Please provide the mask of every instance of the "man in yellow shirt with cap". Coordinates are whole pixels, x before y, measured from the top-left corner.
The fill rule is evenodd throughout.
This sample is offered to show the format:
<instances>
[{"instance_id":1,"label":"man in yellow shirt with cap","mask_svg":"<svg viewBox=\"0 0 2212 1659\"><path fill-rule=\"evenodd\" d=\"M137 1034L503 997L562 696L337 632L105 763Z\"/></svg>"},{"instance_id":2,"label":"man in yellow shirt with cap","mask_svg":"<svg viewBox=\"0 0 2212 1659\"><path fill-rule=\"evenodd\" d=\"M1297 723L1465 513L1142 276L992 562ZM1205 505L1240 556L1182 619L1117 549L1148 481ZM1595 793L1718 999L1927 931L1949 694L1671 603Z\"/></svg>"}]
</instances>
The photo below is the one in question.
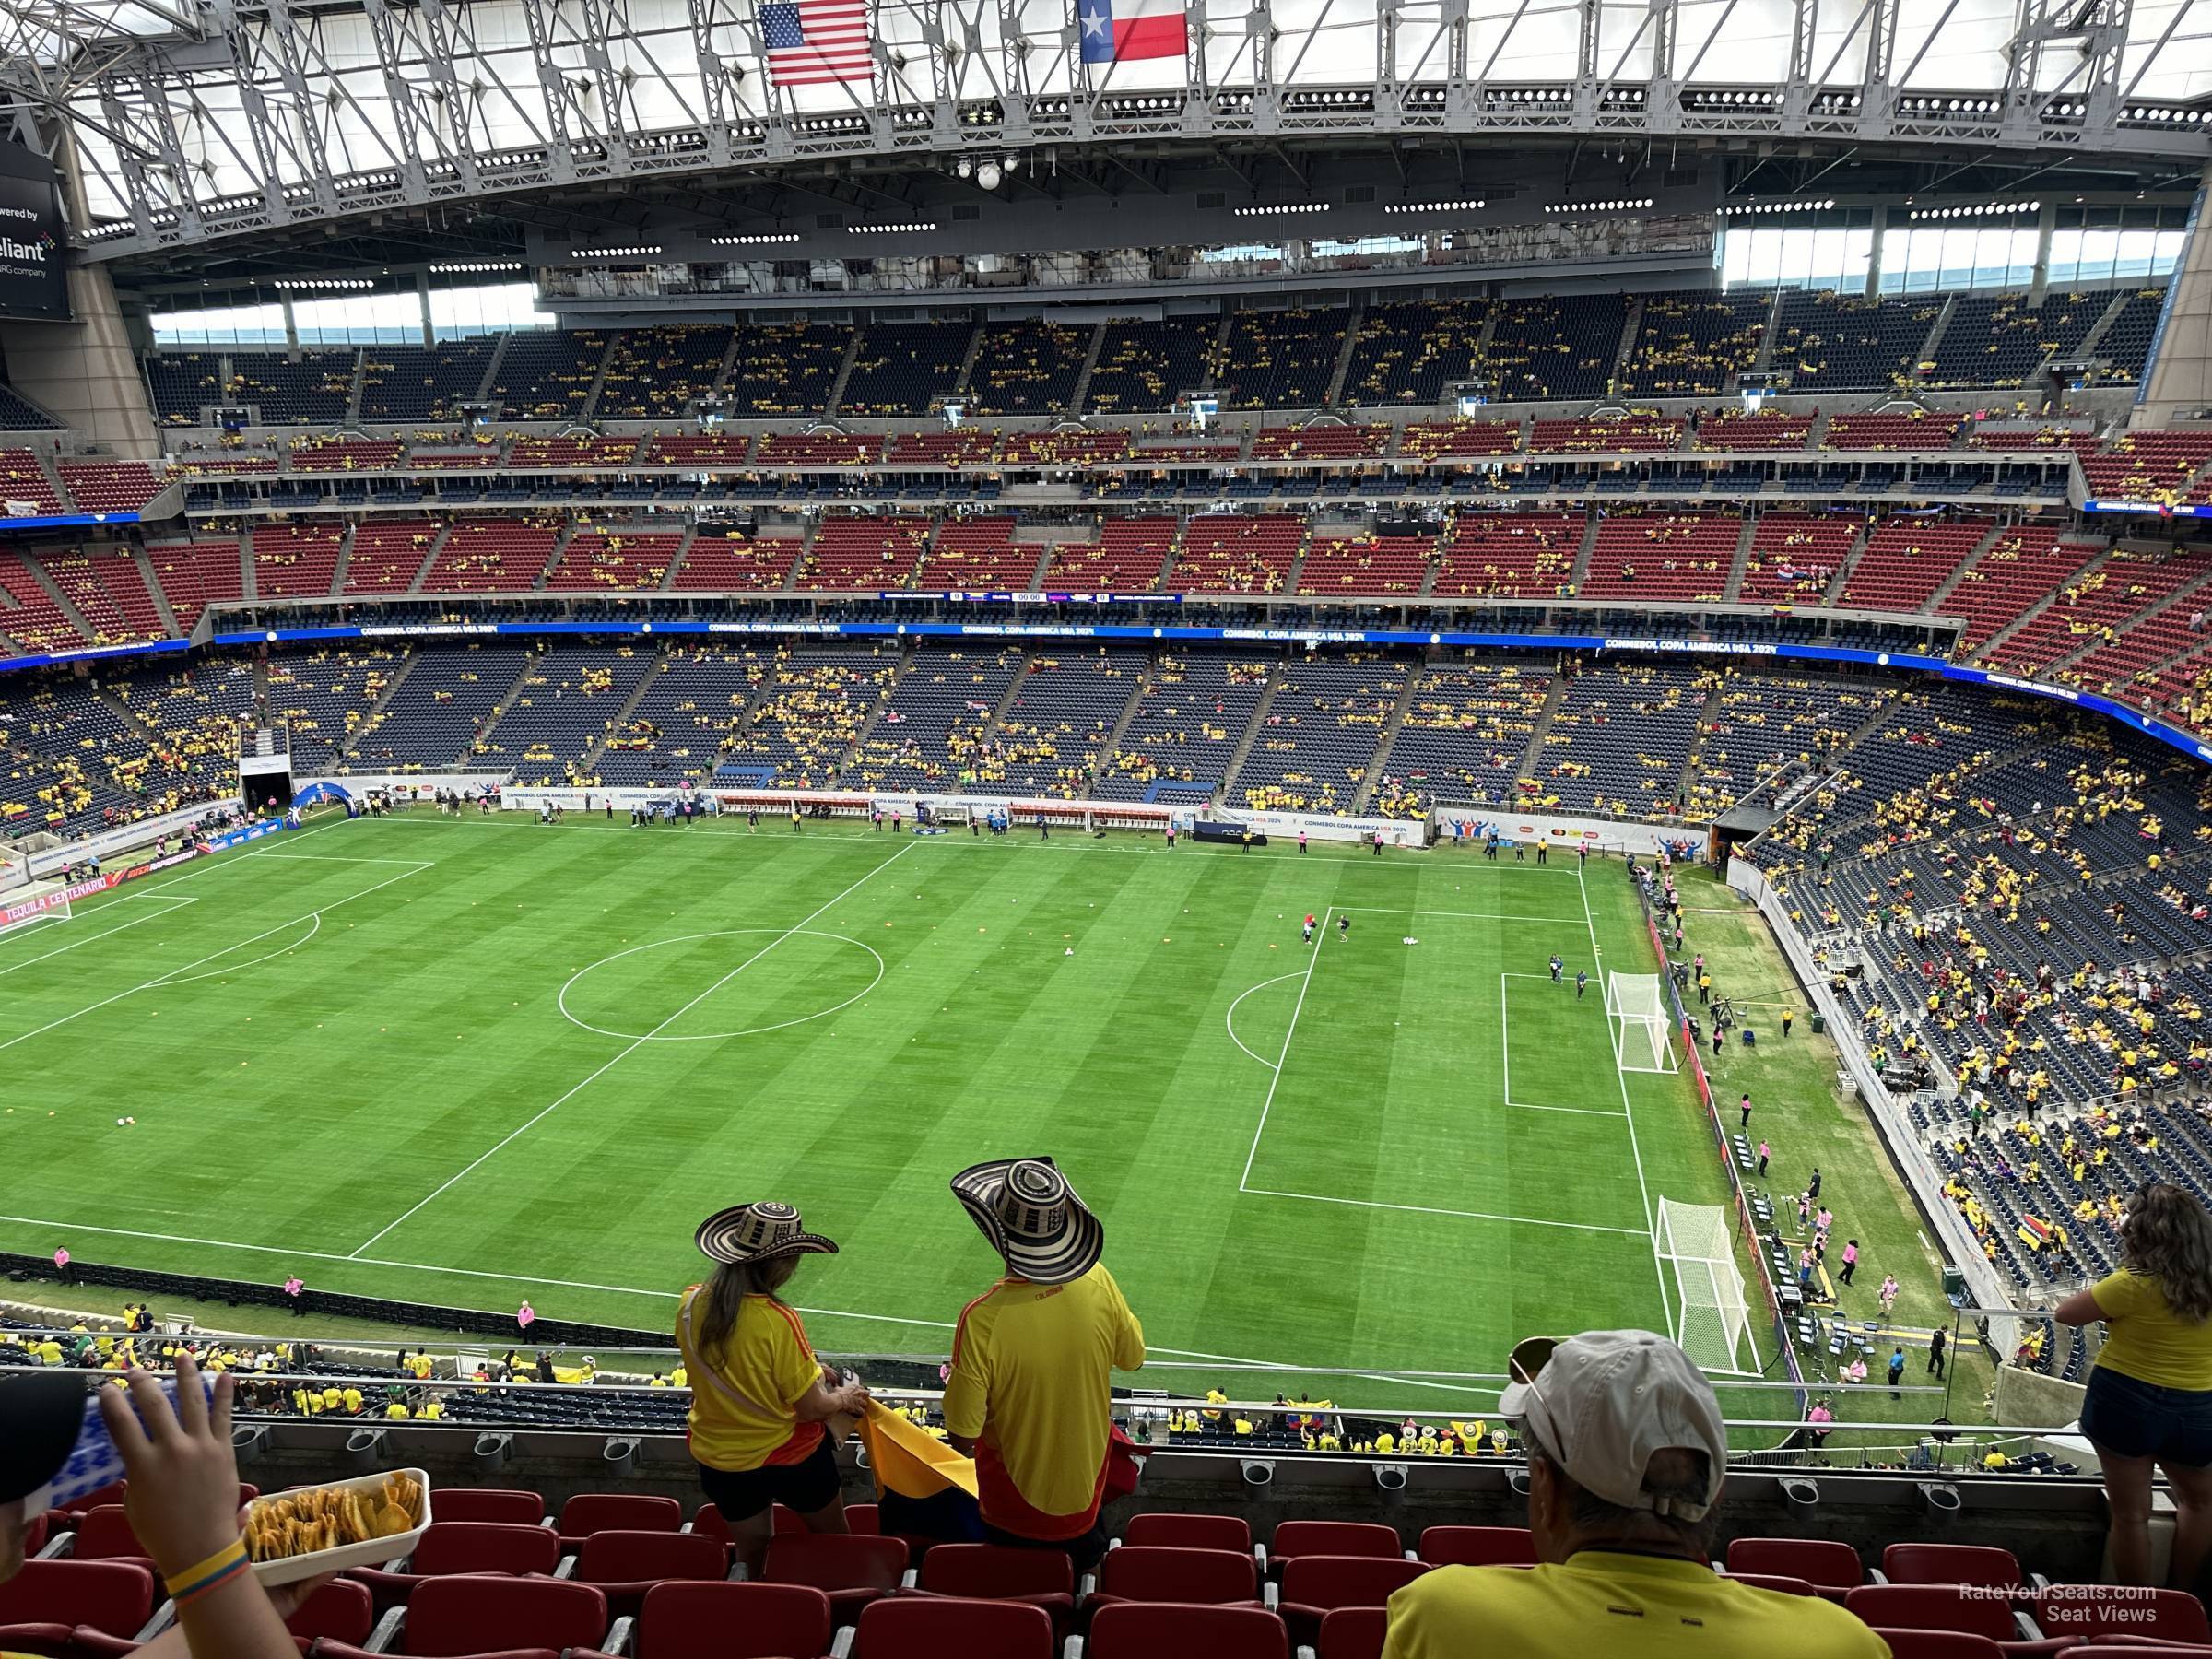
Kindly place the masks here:
<instances>
[{"instance_id":1,"label":"man in yellow shirt with cap","mask_svg":"<svg viewBox=\"0 0 2212 1659\"><path fill-rule=\"evenodd\" d=\"M1448 1659L1488 1652L1526 1659L1586 1659L1590 1654L1696 1655L1698 1659L1768 1659L1782 1653L1820 1654L1820 1659L1888 1659L1888 1646L1865 1625L1833 1604L1753 1588L1716 1575L1709 1562L1727 1453L1726 1431L1713 1389L1678 1347L1649 1332L1617 1331L1525 1341L1515 1347L1500 1414L1518 1428L1529 1449L1530 1524L1540 1565L1523 1572L1459 1566L1435 1569L1392 1595L1382 1659Z\"/></svg>"}]
</instances>

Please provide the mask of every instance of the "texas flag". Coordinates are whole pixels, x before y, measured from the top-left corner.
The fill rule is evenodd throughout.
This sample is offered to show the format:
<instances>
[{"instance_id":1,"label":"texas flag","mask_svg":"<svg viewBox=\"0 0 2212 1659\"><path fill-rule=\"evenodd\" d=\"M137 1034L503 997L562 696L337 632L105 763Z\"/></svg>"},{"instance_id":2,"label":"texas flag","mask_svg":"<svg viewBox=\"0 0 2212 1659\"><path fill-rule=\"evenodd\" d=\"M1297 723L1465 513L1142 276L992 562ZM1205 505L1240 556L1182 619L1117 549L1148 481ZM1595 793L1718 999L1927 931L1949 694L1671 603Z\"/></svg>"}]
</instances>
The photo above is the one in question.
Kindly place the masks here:
<instances>
[{"instance_id":1,"label":"texas flag","mask_svg":"<svg viewBox=\"0 0 2212 1659\"><path fill-rule=\"evenodd\" d=\"M1096 64L1185 56L1188 49L1187 16L1182 0L1077 0L1077 10L1082 63Z\"/></svg>"}]
</instances>

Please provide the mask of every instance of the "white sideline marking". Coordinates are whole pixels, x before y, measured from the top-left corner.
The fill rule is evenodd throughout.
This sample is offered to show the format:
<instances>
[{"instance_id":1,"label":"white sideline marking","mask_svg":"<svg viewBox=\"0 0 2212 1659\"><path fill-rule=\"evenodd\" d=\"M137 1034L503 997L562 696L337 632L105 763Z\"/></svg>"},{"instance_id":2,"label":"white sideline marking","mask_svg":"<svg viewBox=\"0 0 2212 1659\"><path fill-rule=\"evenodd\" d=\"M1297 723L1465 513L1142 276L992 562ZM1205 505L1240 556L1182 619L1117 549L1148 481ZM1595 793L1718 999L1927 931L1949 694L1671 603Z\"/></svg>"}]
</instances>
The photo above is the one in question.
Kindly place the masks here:
<instances>
[{"instance_id":1,"label":"white sideline marking","mask_svg":"<svg viewBox=\"0 0 2212 1659\"><path fill-rule=\"evenodd\" d=\"M1667 1291L1666 1273L1658 1250L1655 1223L1644 1167L1641 1160L1626 1079L1624 1043L1625 1030L1607 1018L1608 1034L1616 1064L1616 1074L1638 1177L1655 1277L1667 1330L1681 1335ZM1589 905L1586 882L1583 882L1578 869L1584 915L1594 951L1597 949L1594 915ZM1606 976L1601 964L1597 977L1602 997L1609 997ZM1681 1037L1678 1026L1667 1034L1670 1045ZM1659 965L1662 977L1669 971L1665 959ZM1751 1339L1755 1362L1758 1352L1755 1337Z\"/></svg>"},{"instance_id":2,"label":"white sideline marking","mask_svg":"<svg viewBox=\"0 0 2212 1659\"><path fill-rule=\"evenodd\" d=\"M1245 1188L1246 1194L1359 1207L1529 1225L1641 1238L1650 1242L1649 1233L1634 1229L1493 1213L1390 1203L1276 1190Z\"/></svg>"},{"instance_id":3,"label":"white sideline marking","mask_svg":"<svg viewBox=\"0 0 2212 1659\"><path fill-rule=\"evenodd\" d=\"M373 858L357 858L341 855L310 854L257 850L247 855L252 857L309 862L326 862L366 865L414 865L428 867L434 865L437 861L427 861Z\"/></svg>"},{"instance_id":4,"label":"white sideline marking","mask_svg":"<svg viewBox=\"0 0 2212 1659\"><path fill-rule=\"evenodd\" d=\"M866 873L713 982L643 1035L633 1040L519 1126L508 1134L356 1249L349 1259L358 1259L365 1252L611 1069L653 1040L667 1028L811 923L913 849L913 842L872 866Z\"/></svg>"},{"instance_id":5,"label":"white sideline marking","mask_svg":"<svg viewBox=\"0 0 2212 1659\"><path fill-rule=\"evenodd\" d=\"M531 1286L542 1286L677 1300L681 1294L662 1289L571 1280L293 1249L0 1214L0 1222L64 1231L176 1243L308 1261L324 1261L359 1266L371 1266ZM1333 1374L1353 1374L1344 1368L1305 1366L1169 1347L1153 1347L1149 1351L1180 1359L1267 1371L1311 1371ZM956 1328L955 1322L799 1306L797 1311L811 1317L841 1319L948 1331Z\"/></svg>"},{"instance_id":6,"label":"white sideline marking","mask_svg":"<svg viewBox=\"0 0 2212 1659\"><path fill-rule=\"evenodd\" d=\"M335 900L135 985L27 1032L0 1041L1 1052L124 999L139 992L187 982L177 977L305 921L314 920L318 930L322 915L327 911L365 897L432 866L425 863L361 891Z\"/></svg>"},{"instance_id":7,"label":"white sideline marking","mask_svg":"<svg viewBox=\"0 0 2212 1659\"><path fill-rule=\"evenodd\" d=\"M1572 916L1538 916L1502 912L1484 912L1446 910L1369 906L1365 907L1336 907L1353 913L1375 913L1415 916L1434 916L1463 919L1502 920L1520 922L1571 924Z\"/></svg>"},{"instance_id":8,"label":"white sideline marking","mask_svg":"<svg viewBox=\"0 0 2212 1659\"><path fill-rule=\"evenodd\" d=\"M1249 1177L1272 1105L1272 1101L1312 978L1328 937L1328 923L1335 911L1332 907L1323 912L1291 1018L1274 1067L1239 1186L1240 1193L1248 1191Z\"/></svg>"},{"instance_id":9,"label":"white sideline marking","mask_svg":"<svg viewBox=\"0 0 2212 1659\"><path fill-rule=\"evenodd\" d=\"M1548 982L1549 974L1535 974L1507 971L1500 973L1501 1032L1501 1064L1503 1075L1502 1102L1510 1108L1621 1118L1627 1113L1605 1109L1579 1108L1515 1101L1512 1097L1510 1077L1510 1005L1506 982L1513 977Z\"/></svg>"},{"instance_id":10,"label":"white sideline marking","mask_svg":"<svg viewBox=\"0 0 2212 1659\"><path fill-rule=\"evenodd\" d=\"M65 945L0 969L1 977L147 922L157 920L197 900L193 896L178 896L164 901L166 908L75 940Z\"/></svg>"},{"instance_id":11,"label":"white sideline marking","mask_svg":"<svg viewBox=\"0 0 2212 1659\"><path fill-rule=\"evenodd\" d=\"M1232 1042L1250 1057L1275 1071L1280 1071L1277 1063L1269 1061L1245 1045L1236 1033L1233 1023L1233 1013L1245 998L1260 990L1287 980L1300 977L1298 971L1294 971L1256 983L1248 987L1232 1001L1225 1014L1225 1025Z\"/></svg>"}]
</instances>

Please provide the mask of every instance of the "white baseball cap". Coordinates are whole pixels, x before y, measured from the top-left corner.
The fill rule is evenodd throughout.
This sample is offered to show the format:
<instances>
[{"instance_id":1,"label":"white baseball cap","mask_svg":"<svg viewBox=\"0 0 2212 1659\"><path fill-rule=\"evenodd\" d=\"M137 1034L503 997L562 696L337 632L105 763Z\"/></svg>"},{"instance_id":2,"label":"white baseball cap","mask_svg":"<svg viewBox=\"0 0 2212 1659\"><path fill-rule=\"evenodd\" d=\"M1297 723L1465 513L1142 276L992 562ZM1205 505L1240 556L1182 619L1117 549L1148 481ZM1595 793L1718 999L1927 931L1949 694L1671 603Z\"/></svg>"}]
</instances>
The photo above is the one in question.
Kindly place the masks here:
<instances>
[{"instance_id":1,"label":"white baseball cap","mask_svg":"<svg viewBox=\"0 0 2212 1659\"><path fill-rule=\"evenodd\" d=\"M1500 1397L1500 1416L1525 1426L1544 1451L1575 1484L1619 1508L1648 1511L1690 1523L1704 1519L1722 1491L1727 1446L1726 1432L1716 1395L1703 1375L1677 1344L1648 1331L1624 1330L1587 1333L1567 1339L1532 1338L1516 1345L1510 1364L1511 1382ZM1708 1460L1705 1496L1701 1503L1654 1495L1643 1488L1648 1466L1655 1453L1678 1448L1702 1452Z\"/></svg>"}]
</instances>

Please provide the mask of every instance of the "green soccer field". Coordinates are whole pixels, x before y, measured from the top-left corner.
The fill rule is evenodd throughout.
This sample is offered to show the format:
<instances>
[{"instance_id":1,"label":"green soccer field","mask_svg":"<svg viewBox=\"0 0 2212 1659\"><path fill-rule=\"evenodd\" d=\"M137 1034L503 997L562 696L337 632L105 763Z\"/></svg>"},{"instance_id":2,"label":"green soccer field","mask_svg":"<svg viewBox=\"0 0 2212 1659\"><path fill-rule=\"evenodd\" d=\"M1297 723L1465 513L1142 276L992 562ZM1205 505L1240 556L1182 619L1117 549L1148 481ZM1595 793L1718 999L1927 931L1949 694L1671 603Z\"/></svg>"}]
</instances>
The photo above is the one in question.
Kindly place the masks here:
<instances>
[{"instance_id":1,"label":"green soccer field","mask_svg":"<svg viewBox=\"0 0 2212 1659\"><path fill-rule=\"evenodd\" d=\"M1111 1265L1143 1320L1166 1388L1201 1389L1235 1364L1280 1368L1281 1384L1382 1406L1480 1399L1516 1336L1622 1324L1670 1329L1674 1289L1650 1237L1658 1199L1720 1205L1728 1188L1688 1077L1618 1068L1597 973L1656 969L1619 861L1488 864L1476 855L1178 850L1128 838L895 838L844 827L650 829L420 815L321 825L86 903L71 920L0 937L0 1130L9 1168L0 1246L147 1266L488 1308L663 1327L675 1293L700 1276L690 1232L709 1211L751 1196L786 1198L844 1249L805 1266L792 1291L825 1350L942 1353L958 1310L994 1277L994 1259L946 1188L956 1170L992 1156L1053 1154L1106 1222ZM1732 1416L1782 1409L1779 1390L1731 1396ZM1771 1362L1771 1334L1754 1313L1759 1361Z\"/></svg>"}]
</instances>

